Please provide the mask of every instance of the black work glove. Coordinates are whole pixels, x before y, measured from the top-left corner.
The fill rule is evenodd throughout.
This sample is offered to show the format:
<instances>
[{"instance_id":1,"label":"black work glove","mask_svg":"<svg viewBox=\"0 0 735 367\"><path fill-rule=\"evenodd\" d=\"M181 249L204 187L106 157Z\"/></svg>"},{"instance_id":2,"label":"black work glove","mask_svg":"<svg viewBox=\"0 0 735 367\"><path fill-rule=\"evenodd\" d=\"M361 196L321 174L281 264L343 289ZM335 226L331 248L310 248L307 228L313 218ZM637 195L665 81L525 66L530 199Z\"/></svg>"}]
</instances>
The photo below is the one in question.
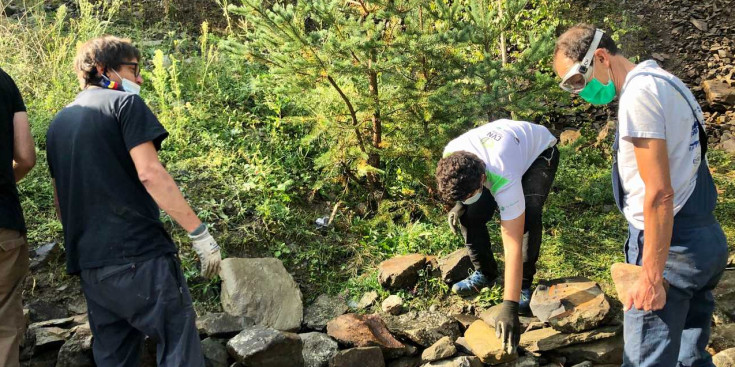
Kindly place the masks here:
<instances>
[{"instance_id":1,"label":"black work glove","mask_svg":"<svg viewBox=\"0 0 735 367\"><path fill-rule=\"evenodd\" d=\"M465 210L465 206L461 202L457 202L457 203L453 208L448 214L447 220L450 227L453 233L456 234L460 232L461 225L460 221L460 217L464 214Z\"/></svg>"},{"instance_id":2,"label":"black work glove","mask_svg":"<svg viewBox=\"0 0 735 367\"><path fill-rule=\"evenodd\" d=\"M515 353L520 339L520 323L518 313L520 303L508 300L504 300L499 314L497 315L495 328L496 332L496 337L500 338L503 344L503 349L509 354Z\"/></svg>"}]
</instances>

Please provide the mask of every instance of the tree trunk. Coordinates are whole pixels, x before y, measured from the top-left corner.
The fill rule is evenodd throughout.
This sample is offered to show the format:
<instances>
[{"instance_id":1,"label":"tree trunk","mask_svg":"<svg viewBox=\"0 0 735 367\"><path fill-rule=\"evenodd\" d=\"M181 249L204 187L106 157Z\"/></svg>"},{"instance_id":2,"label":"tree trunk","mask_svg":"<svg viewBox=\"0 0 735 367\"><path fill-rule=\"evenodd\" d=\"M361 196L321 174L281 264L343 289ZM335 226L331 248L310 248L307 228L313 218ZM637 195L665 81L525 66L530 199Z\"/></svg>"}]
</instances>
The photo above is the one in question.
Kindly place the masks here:
<instances>
[{"instance_id":1,"label":"tree trunk","mask_svg":"<svg viewBox=\"0 0 735 367\"><path fill-rule=\"evenodd\" d=\"M381 159L379 151L381 149L382 135L382 123L381 118L378 85L377 71L371 67L374 60L370 60L368 65L369 91L373 103L372 120L372 148L369 154L368 164L373 167L380 168L380 163ZM368 177L374 185L374 189L378 189L380 186L376 175L372 174ZM371 58L374 58L374 54Z\"/></svg>"}]
</instances>

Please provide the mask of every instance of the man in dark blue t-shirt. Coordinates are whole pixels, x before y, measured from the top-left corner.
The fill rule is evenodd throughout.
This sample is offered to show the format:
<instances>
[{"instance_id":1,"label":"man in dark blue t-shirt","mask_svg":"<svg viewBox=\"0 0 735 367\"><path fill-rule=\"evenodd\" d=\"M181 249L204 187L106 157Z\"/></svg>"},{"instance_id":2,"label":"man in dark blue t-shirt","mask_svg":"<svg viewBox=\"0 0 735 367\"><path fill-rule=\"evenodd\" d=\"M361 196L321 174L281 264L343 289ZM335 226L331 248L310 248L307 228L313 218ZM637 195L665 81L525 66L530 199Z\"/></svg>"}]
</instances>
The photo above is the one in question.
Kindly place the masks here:
<instances>
[{"instance_id":1,"label":"man in dark blue t-shirt","mask_svg":"<svg viewBox=\"0 0 735 367\"><path fill-rule=\"evenodd\" d=\"M26 175L35 164L35 150L23 99L16 85L10 76L0 69L0 366L14 367L19 365L19 344L25 324L21 295L21 282L28 270L29 261L25 222L22 213L16 183Z\"/></svg>"},{"instance_id":2,"label":"man in dark blue t-shirt","mask_svg":"<svg viewBox=\"0 0 735 367\"><path fill-rule=\"evenodd\" d=\"M89 40L78 51L75 66L82 88L76 99L56 115L47 133L47 157L54 184L57 208L64 228L67 270L71 274L79 274L88 305L90 326L95 340L92 349L98 366L138 366L143 338L146 334L158 343L158 366L204 366L191 298L177 256L177 250L160 219L160 207L189 233L202 264L202 276L211 277L218 273L221 258L218 245L187 203L174 181L158 159L157 151L168 133L137 93L143 81L140 75L140 53L128 40L110 36Z\"/></svg>"}]
</instances>

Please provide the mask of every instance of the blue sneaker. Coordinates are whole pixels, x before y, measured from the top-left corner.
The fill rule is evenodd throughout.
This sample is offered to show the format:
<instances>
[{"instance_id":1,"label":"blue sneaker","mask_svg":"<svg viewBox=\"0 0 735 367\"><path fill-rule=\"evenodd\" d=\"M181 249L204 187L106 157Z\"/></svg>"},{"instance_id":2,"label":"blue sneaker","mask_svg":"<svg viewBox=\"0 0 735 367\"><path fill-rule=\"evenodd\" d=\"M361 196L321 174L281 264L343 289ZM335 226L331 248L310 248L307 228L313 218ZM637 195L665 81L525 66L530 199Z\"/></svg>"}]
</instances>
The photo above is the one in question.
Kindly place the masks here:
<instances>
[{"instance_id":1,"label":"blue sneaker","mask_svg":"<svg viewBox=\"0 0 735 367\"><path fill-rule=\"evenodd\" d=\"M532 296L532 292L530 288L526 288L528 289L522 289L521 291L519 305L519 314L524 315L531 315L530 302Z\"/></svg>"},{"instance_id":2,"label":"blue sneaker","mask_svg":"<svg viewBox=\"0 0 735 367\"><path fill-rule=\"evenodd\" d=\"M493 282L486 277L485 275L478 271L476 271L467 278L453 285L452 292L461 296L468 296L476 294L480 292L482 288L492 286Z\"/></svg>"}]
</instances>

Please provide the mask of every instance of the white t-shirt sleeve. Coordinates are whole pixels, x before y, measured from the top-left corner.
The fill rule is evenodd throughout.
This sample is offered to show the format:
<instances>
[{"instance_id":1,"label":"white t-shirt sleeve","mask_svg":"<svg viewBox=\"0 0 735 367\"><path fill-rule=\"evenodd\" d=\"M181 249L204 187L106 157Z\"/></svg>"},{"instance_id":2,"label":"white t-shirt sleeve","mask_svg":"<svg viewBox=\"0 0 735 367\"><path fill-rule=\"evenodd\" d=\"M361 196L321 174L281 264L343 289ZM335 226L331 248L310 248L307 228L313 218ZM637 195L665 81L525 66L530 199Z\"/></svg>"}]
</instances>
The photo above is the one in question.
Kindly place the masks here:
<instances>
[{"instance_id":1,"label":"white t-shirt sleeve","mask_svg":"<svg viewBox=\"0 0 735 367\"><path fill-rule=\"evenodd\" d=\"M633 86L624 94L624 98L620 101L619 118L619 129L620 137L627 140L634 138L666 139L665 116L664 111L661 105L659 96L657 97L658 91L655 91L655 84L649 85Z\"/></svg>"},{"instance_id":2,"label":"white t-shirt sleeve","mask_svg":"<svg viewBox=\"0 0 735 367\"><path fill-rule=\"evenodd\" d=\"M525 210L525 199L521 182L520 181L516 181L503 190L494 195L500 214L501 220L510 220L515 219L521 215Z\"/></svg>"}]
</instances>

